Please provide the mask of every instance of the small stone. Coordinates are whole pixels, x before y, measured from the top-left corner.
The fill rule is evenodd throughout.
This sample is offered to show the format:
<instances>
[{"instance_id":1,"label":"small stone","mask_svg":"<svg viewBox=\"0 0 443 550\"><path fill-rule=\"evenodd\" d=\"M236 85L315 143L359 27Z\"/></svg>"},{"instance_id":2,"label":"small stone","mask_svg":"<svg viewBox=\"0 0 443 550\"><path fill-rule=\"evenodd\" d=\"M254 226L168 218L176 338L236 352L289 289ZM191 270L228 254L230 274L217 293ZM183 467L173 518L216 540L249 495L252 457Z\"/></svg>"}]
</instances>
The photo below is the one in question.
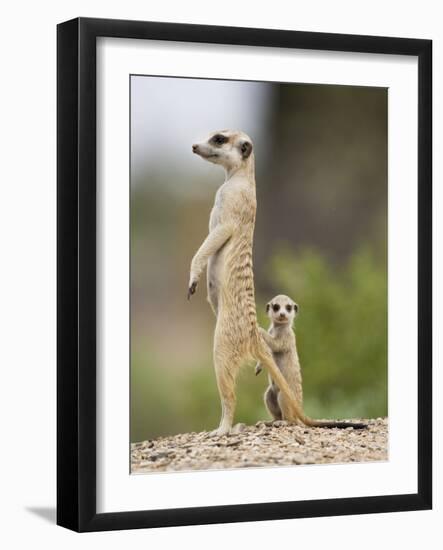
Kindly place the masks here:
<instances>
[{"instance_id":1,"label":"small stone","mask_svg":"<svg viewBox=\"0 0 443 550\"><path fill-rule=\"evenodd\" d=\"M288 426L289 424L287 421L283 420L277 420L272 423L272 426L277 428L284 427Z\"/></svg>"},{"instance_id":2,"label":"small stone","mask_svg":"<svg viewBox=\"0 0 443 550\"><path fill-rule=\"evenodd\" d=\"M260 421L255 426L236 425L229 436L209 436L209 432L190 433L131 443L131 473L137 473L186 471L242 468L249 467L273 467L295 465L330 463L349 463L387 460L388 424L386 419L369 421L370 428L362 431L318 428L308 428L279 421L276 427L274 422ZM368 422L362 418L356 421Z\"/></svg>"}]
</instances>

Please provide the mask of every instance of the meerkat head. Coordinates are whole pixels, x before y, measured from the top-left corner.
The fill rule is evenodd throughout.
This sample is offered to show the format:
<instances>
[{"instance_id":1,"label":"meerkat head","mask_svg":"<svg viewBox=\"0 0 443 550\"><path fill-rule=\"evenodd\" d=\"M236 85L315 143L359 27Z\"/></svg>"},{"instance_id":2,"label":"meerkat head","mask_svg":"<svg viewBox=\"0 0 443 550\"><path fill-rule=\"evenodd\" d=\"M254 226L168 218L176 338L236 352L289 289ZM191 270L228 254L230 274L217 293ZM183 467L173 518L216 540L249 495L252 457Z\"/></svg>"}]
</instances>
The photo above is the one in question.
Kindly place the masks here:
<instances>
[{"instance_id":1,"label":"meerkat head","mask_svg":"<svg viewBox=\"0 0 443 550\"><path fill-rule=\"evenodd\" d=\"M240 131L226 130L213 132L205 141L192 145L192 151L208 161L220 165L224 167L227 173L232 173L243 167L251 163L253 158L253 146L252 141L248 135Z\"/></svg>"},{"instance_id":2,"label":"meerkat head","mask_svg":"<svg viewBox=\"0 0 443 550\"><path fill-rule=\"evenodd\" d=\"M276 295L266 306L266 311L272 323L280 325L287 324L292 325L293 322L299 310L299 306L290 298L284 295Z\"/></svg>"}]
</instances>

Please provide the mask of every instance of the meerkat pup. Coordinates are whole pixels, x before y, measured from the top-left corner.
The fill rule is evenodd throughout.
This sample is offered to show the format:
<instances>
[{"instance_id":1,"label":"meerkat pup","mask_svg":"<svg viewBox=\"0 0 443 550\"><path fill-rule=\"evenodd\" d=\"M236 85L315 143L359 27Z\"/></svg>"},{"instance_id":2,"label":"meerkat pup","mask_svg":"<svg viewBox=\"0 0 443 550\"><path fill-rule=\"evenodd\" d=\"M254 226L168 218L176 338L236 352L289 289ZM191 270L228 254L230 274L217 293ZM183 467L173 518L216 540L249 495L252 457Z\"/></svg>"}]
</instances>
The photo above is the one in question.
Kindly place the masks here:
<instances>
[{"instance_id":1,"label":"meerkat pup","mask_svg":"<svg viewBox=\"0 0 443 550\"><path fill-rule=\"evenodd\" d=\"M203 142L192 146L193 152L205 160L223 167L225 172L225 181L217 191L214 206L210 215L208 235L192 259L188 289L188 299L194 294L202 274L207 266L208 299L216 316L213 353L216 378L221 401L222 413L219 427L211 434L223 435L231 432L233 423L236 401L235 383L240 366L247 360L257 360L266 368L282 394L280 401L284 418L294 422L298 420L309 426L326 425L305 417L293 391L275 363L270 349L264 339L265 330L260 331L257 323L252 262L252 249L256 210L256 194L253 143L250 137L241 131L224 130L213 133Z\"/></svg>"},{"instance_id":2,"label":"meerkat pup","mask_svg":"<svg viewBox=\"0 0 443 550\"><path fill-rule=\"evenodd\" d=\"M271 322L268 332L263 334L264 339L271 350L275 361L280 371L293 390L300 407L303 407L302 375L297 351L295 334L292 327L299 308L297 304L289 297L284 295L277 295L266 306L266 311ZM279 388L269 375L269 385L264 394L264 401L267 409L274 420L284 420L280 402L281 396ZM258 362L255 369L256 376L260 373L263 366Z\"/></svg>"},{"instance_id":3,"label":"meerkat pup","mask_svg":"<svg viewBox=\"0 0 443 550\"><path fill-rule=\"evenodd\" d=\"M273 355L274 360L283 376L293 391L301 409L303 409L303 400L302 377L300 363L297 351L296 338L293 328L294 321L299 311L299 305L286 295L278 295L266 304L266 311L271 322L268 332L263 331L262 334ZM278 386L269 374L269 384L264 394L264 401L267 409L274 420L286 420L282 405L282 395ZM351 427L358 429L365 428L365 424L360 423L340 422L326 422L326 427L346 428ZM256 376L260 373L263 366L258 362L255 369Z\"/></svg>"}]
</instances>

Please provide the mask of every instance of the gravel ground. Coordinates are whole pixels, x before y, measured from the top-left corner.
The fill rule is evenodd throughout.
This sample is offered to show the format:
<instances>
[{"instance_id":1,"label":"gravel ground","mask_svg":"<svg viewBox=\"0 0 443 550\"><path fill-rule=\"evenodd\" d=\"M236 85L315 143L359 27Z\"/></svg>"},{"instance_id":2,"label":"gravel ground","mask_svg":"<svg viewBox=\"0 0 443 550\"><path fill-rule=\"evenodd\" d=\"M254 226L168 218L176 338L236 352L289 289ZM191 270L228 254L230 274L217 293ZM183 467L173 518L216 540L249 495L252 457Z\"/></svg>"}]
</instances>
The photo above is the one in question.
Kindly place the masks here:
<instances>
[{"instance_id":1,"label":"gravel ground","mask_svg":"<svg viewBox=\"0 0 443 550\"><path fill-rule=\"evenodd\" d=\"M289 425L283 421L274 423L268 422L259 422L254 426L239 425L239 433L218 437L210 437L208 432L188 433L139 442L131 444L131 473L139 473L220 469L308 464L383 461L388 460L388 418L353 420L368 423L368 430L311 428Z\"/></svg>"}]
</instances>

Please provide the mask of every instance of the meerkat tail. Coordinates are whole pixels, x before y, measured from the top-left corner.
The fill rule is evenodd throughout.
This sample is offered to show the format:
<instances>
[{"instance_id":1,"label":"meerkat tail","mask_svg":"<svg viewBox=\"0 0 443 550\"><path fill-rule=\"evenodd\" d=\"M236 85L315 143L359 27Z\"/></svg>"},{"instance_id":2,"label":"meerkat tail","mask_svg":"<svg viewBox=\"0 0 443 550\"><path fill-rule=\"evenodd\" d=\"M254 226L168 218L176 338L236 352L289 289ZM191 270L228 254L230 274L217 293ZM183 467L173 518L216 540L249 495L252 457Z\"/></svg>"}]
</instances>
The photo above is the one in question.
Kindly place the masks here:
<instances>
[{"instance_id":1,"label":"meerkat tail","mask_svg":"<svg viewBox=\"0 0 443 550\"><path fill-rule=\"evenodd\" d=\"M320 421L309 419L310 423L309 426L313 427L336 428L341 429L351 428L356 429L365 429L369 426L366 425L368 424L351 422L331 421L332 422L326 421Z\"/></svg>"},{"instance_id":2,"label":"meerkat tail","mask_svg":"<svg viewBox=\"0 0 443 550\"><path fill-rule=\"evenodd\" d=\"M360 423L329 421L321 421L312 419L304 414L302 408L297 401L295 395L277 366L272 357L267 350L265 342L261 340L258 347L257 359L266 367L270 375L279 388L285 399L286 406L289 408L289 411L283 411L290 421L301 420L307 426L312 427L335 428L344 429L348 428L359 429L363 429L368 428L366 424Z\"/></svg>"}]
</instances>

